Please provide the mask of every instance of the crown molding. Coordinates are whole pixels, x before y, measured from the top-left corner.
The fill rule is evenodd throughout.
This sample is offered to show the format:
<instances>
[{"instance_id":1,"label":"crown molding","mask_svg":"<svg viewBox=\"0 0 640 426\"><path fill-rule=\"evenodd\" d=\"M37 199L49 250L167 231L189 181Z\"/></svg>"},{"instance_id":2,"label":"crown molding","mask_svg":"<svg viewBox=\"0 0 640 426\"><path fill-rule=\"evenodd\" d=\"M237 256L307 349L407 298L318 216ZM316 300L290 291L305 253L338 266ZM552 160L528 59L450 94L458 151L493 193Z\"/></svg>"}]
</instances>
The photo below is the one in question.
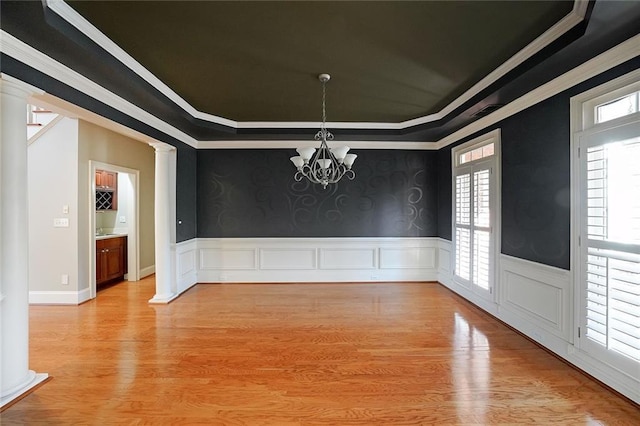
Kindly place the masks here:
<instances>
[{"instance_id":1,"label":"crown molding","mask_svg":"<svg viewBox=\"0 0 640 426\"><path fill-rule=\"evenodd\" d=\"M3 30L0 30L0 37L2 41L0 49L3 53L79 91L100 101L109 106L143 122L170 136L175 138L195 148L197 144L195 139L183 132L168 124L151 114L101 86L86 77L26 44Z\"/></svg>"},{"instance_id":2,"label":"crown molding","mask_svg":"<svg viewBox=\"0 0 640 426\"><path fill-rule=\"evenodd\" d=\"M313 128L321 126L319 122L271 122L253 121L241 122L196 110L195 108L127 53L77 12L63 0L45 0L47 7L69 23L150 84L194 118L238 129L248 129ZM544 48L578 24L583 21L588 7L588 0L574 0L572 11L550 28L440 111L436 113L398 123L380 122L332 122L327 124L336 129L368 129L401 130L415 126L432 122L442 119L473 97Z\"/></svg>"},{"instance_id":3,"label":"crown molding","mask_svg":"<svg viewBox=\"0 0 640 426\"><path fill-rule=\"evenodd\" d=\"M70 86L146 124L195 148L208 149L239 148L243 149L292 148L313 142L312 140L300 141L277 141L263 140L241 141L197 141L193 138L145 111L123 99L76 72L27 45L4 31L0 30L0 48L2 52L49 76ZM640 35L636 35L549 82L537 88L490 114L437 141L398 142L382 141L353 141L348 144L355 149L441 149L555 95L597 75L640 55ZM19 76L8 76L18 81ZM8 78L4 73L1 78Z\"/></svg>"},{"instance_id":4,"label":"crown molding","mask_svg":"<svg viewBox=\"0 0 640 426\"><path fill-rule=\"evenodd\" d=\"M204 120L231 127L237 127L237 122L232 120L198 111L121 48L72 8L64 0L45 0L46 6L73 26L146 81L162 93L188 113L195 118Z\"/></svg>"},{"instance_id":5,"label":"crown molding","mask_svg":"<svg viewBox=\"0 0 640 426\"><path fill-rule=\"evenodd\" d=\"M3 93L9 89L6 88L10 85L16 95L19 91L19 94L26 96L30 96L44 93L43 91L36 87L4 73L0 73L0 78L2 85L1 89Z\"/></svg>"},{"instance_id":6,"label":"crown molding","mask_svg":"<svg viewBox=\"0 0 640 426\"><path fill-rule=\"evenodd\" d=\"M197 145L197 149L295 149L302 146L310 146L317 147L318 141L311 139L307 140L260 140L240 141L236 140L218 141L199 141ZM334 141L329 143L332 146L338 146L347 145L350 149L371 150L377 149L388 150L438 150L436 142L405 142L383 141Z\"/></svg>"},{"instance_id":7,"label":"crown molding","mask_svg":"<svg viewBox=\"0 0 640 426\"><path fill-rule=\"evenodd\" d=\"M0 51L5 54L97 100L186 144L197 149L275 149L279 148L288 149L315 142L314 140L289 141L256 140L252 141L199 141L142 109L136 106L64 65L49 57L0 29ZM51 95L46 94L44 90L21 82L18 76L11 76L3 73L2 78L7 81L19 82L30 88L31 93L43 96L43 101L54 106L56 110L72 112L72 115L143 142L153 142L155 139L91 112L81 107L76 107L63 100L58 101ZM435 142L349 141L350 148L365 149L398 149L413 150L436 149Z\"/></svg>"},{"instance_id":8,"label":"crown molding","mask_svg":"<svg viewBox=\"0 0 640 426\"><path fill-rule=\"evenodd\" d=\"M406 121L401 123L405 128L427 123L444 117L449 114L496 81L537 53L584 20L588 7L588 0L574 0L573 8L571 12L556 24L546 31L500 66L493 71L436 114ZM439 116L435 119L431 119L432 116Z\"/></svg>"},{"instance_id":9,"label":"crown molding","mask_svg":"<svg viewBox=\"0 0 640 426\"><path fill-rule=\"evenodd\" d=\"M62 116L80 119L137 141L148 144L155 142L161 142L156 139L112 120L61 99L52 95L44 93L45 94L34 95L28 99L28 103L56 112Z\"/></svg>"},{"instance_id":10,"label":"crown molding","mask_svg":"<svg viewBox=\"0 0 640 426\"><path fill-rule=\"evenodd\" d=\"M518 98L494 112L437 141L437 149L445 147L492 125L566 90L640 55L640 34L619 44L560 76Z\"/></svg>"}]
</instances>

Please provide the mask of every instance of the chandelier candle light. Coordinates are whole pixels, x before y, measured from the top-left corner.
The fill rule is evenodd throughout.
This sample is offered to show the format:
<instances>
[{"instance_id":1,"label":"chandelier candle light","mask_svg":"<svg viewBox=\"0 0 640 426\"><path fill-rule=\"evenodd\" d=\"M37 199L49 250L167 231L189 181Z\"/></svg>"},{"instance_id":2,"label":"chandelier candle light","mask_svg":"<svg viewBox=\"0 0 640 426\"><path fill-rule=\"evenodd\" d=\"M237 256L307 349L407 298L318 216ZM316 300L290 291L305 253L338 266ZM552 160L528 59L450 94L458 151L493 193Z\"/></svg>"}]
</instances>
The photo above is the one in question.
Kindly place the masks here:
<instances>
[{"instance_id":1,"label":"chandelier candle light","mask_svg":"<svg viewBox=\"0 0 640 426\"><path fill-rule=\"evenodd\" d=\"M355 172L350 169L358 155L354 154L347 154L350 148L346 146L332 148L328 148L327 141L332 141L334 137L326 128L325 90L326 84L330 78L330 74L320 74L319 79L322 83L322 122L320 130L315 134L315 140L320 142L320 146L317 150L312 147L297 148L298 156L289 158L298 169L293 178L297 181L301 181L304 176L312 183L321 184L324 189L329 184L337 183L344 176L351 180L355 178Z\"/></svg>"}]
</instances>

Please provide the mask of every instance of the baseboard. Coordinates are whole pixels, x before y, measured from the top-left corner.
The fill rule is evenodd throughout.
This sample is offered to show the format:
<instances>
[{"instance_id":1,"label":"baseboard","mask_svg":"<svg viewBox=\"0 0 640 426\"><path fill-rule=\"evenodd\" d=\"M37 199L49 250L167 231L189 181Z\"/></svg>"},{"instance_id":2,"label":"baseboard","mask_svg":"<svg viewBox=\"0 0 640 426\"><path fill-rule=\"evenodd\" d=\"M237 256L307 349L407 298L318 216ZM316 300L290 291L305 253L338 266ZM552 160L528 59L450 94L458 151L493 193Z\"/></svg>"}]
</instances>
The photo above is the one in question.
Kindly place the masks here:
<instances>
[{"instance_id":1,"label":"baseboard","mask_svg":"<svg viewBox=\"0 0 640 426\"><path fill-rule=\"evenodd\" d=\"M78 305L90 299L90 292L88 288L77 291L29 291L29 304L37 305L38 304L48 304L71 305Z\"/></svg>"},{"instance_id":2,"label":"baseboard","mask_svg":"<svg viewBox=\"0 0 640 426\"><path fill-rule=\"evenodd\" d=\"M153 265L148 267L140 269L140 276L139 278L141 279L154 274L155 272L155 265Z\"/></svg>"},{"instance_id":3,"label":"baseboard","mask_svg":"<svg viewBox=\"0 0 640 426\"><path fill-rule=\"evenodd\" d=\"M180 279L177 284L178 289L178 293L181 294L185 292L198 283L197 275L194 272L193 274L189 274L189 275Z\"/></svg>"}]
</instances>

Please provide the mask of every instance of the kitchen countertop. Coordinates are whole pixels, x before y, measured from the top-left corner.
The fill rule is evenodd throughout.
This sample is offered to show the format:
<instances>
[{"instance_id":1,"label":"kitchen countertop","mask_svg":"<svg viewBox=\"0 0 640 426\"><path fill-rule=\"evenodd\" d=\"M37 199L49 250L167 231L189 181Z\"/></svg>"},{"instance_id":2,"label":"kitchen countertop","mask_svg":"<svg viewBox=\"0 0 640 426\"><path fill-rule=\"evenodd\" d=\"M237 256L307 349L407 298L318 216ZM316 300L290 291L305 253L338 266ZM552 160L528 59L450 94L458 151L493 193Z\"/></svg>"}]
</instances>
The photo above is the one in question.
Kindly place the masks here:
<instances>
[{"instance_id":1,"label":"kitchen countertop","mask_svg":"<svg viewBox=\"0 0 640 426\"><path fill-rule=\"evenodd\" d=\"M107 239L120 237L127 236L127 234L125 233L112 233L108 234L97 235L97 233L95 237L96 241L98 240L102 240Z\"/></svg>"}]
</instances>

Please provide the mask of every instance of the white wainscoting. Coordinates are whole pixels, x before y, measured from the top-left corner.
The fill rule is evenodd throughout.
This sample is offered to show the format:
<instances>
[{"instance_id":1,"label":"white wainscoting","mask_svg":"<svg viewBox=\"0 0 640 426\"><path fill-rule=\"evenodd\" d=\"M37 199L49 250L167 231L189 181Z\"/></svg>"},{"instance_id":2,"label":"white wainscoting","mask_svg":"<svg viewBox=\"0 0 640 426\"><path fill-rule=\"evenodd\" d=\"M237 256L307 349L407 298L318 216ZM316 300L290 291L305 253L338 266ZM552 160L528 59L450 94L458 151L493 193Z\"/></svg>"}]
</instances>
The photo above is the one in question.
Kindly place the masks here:
<instances>
[{"instance_id":1,"label":"white wainscoting","mask_svg":"<svg viewBox=\"0 0 640 426\"><path fill-rule=\"evenodd\" d=\"M375 248L348 248L344 249L336 248L331 249L319 249L319 268L327 270L334 269L345 269L372 270L378 268L378 250Z\"/></svg>"},{"instance_id":2,"label":"white wainscoting","mask_svg":"<svg viewBox=\"0 0 640 426\"><path fill-rule=\"evenodd\" d=\"M296 248L262 247L258 249L259 263L258 261L259 269L265 271L270 270L279 271L302 270L312 270L317 269L317 263L318 249L314 247L301 246Z\"/></svg>"},{"instance_id":3,"label":"white wainscoting","mask_svg":"<svg viewBox=\"0 0 640 426\"><path fill-rule=\"evenodd\" d=\"M195 239L175 244L176 284L178 294L182 293L199 282L198 281L197 240Z\"/></svg>"},{"instance_id":4,"label":"white wainscoting","mask_svg":"<svg viewBox=\"0 0 640 426\"><path fill-rule=\"evenodd\" d=\"M507 311L526 320L531 324L569 342L572 342L572 330L571 326L573 297L571 275L569 271L504 255L502 255L500 261L500 275L501 289L498 293L501 312Z\"/></svg>"},{"instance_id":5,"label":"white wainscoting","mask_svg":"<svg viewBox=\"0 0 640 426\"><path fill-rule=\"evenodd\" d=\"M452 255L453 251L452 242L441 238L438 238L438 253L437 257L438 261L438 268L437 272L438 276L438 281L448 287L452 284L453 260Z\"/></svg>"},{"instance_id":6,"label":"white wainscoting","mask_svg":"<svg viewBox=\"0 0 640 426\"><path fill-rule=\"evenodd\" d=\"M437 281L438 238L241 238L215 239L199 238L197 242L197 282L285 282L404 281Z\"/></svg>"},{"instance_id":7,"label":"white wainscoting","mask_svg":"<svg viewBox=\"0 0 640 426\"><path fill-rule=\"evenodd\" d=\"M227 248L221 247L219 248L202 248L198 250L200 270L213 270L236 269L242 269L251 270L256 269L256 263L257 257L255 248Z\"/></svg>"}]
</instances>

